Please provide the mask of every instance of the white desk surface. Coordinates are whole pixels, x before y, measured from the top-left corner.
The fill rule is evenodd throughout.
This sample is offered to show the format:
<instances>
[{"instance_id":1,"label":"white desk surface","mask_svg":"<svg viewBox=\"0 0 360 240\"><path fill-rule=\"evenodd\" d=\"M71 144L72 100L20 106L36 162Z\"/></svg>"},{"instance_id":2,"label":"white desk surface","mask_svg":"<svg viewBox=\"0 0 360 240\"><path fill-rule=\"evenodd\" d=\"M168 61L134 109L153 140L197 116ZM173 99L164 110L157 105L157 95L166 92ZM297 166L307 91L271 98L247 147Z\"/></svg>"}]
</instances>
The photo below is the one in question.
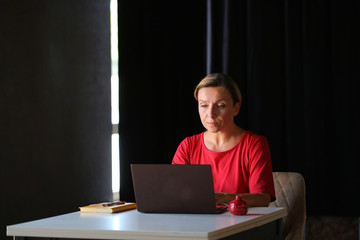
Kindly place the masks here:
<instances>
[{"instance_id":1,"label":"white desk surface","mask_svg":"<svg viewBox=\"0 0 360 240\"><path fill-rule=\"evenodd\" d=\"M217 239L232 235L276 220L287 215L286 208L268 208L249 208L248 215L237 216L227 212L220 214L155 214L141 213L136 210L132 210L120 213L111 214L103 213L86 213L76 212L58 216L24 223L7 226L7 236L43 237L93 239Z\"/></svg>"}]
</instances>

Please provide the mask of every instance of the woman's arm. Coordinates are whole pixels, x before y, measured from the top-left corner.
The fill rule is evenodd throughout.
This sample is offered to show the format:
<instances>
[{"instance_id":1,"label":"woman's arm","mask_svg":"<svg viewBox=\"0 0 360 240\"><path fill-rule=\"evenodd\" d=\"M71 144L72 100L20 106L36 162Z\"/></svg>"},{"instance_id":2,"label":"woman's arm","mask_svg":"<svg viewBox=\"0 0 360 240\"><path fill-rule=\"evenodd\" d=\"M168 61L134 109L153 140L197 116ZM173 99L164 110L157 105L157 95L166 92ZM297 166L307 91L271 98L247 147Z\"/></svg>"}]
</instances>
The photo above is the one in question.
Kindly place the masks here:
<instances>
[{"instance_id":1,"label":"woman's arm","mask_svg":"<svg viewBox=\"0 0 360 240\"><path fill-rule=\"evenodd\" d=\"M248 207L268 207L271 198L270 194L266 193L242 193L244 194L240 194L243 201L247 202ZM224 203L228 204L233 200L234 200L237 194L227 193L215 193L216 204L220 204Z\"/></svg>"}]
</instances>

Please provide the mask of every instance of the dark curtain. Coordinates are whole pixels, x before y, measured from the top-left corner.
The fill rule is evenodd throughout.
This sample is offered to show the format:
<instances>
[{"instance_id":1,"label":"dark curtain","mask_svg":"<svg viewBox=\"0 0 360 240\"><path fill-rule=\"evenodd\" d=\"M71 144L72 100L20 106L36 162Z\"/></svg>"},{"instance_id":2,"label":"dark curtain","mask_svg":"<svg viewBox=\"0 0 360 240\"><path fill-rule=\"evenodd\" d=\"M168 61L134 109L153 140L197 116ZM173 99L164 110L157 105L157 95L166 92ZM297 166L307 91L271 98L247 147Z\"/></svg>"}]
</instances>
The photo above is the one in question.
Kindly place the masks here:
<instances>
[{"instance_id":1,"label":"dark curtain","mask_svg":"<svg viewBox=\"0 0 360 240\"><path fill-rule=\"evenodd\" d=\"M352 187L360 184L356 166L358 161L355 148L358 144L359 126L359 108L356 104L360 73L360 54L358 29L360 21L359 13L360 5L358 1L226 1L207 0L207 72L222 72L230 74L237 80L245 96L242 113L239 118L242 126L264 135L268 138L271 147L274 171L297 171L304 175L307 185L307 201L309 214L320 215L360 215L360 210ZM338 208L333 205L343 206Z\"/></svg>"},{"instance_id":2,"label":"dark curtain","mask_svg":"<svg viewBox=\"0 0 360 240\"><path fill-rule=\"evenodd\" d=\"M274 171L296 171L304 175L307 185L307 210L309 215L360 215L360 208L355 197L359 179L357 175L357 157L359 111L357 98L360 61L358 29L360 7L358 1L267 1L206 0L188 3L144 3L137 1L131 5L120 0L120 87L121 121L120 125L121 147L121 193L126 197L131 195L131 182L128 164L134 162L170 162L177 145L185 137L202 131L192 94L193 88L202 77L211 72L223 72L229 74L238 82L244 97L244 102L237 121L242 127L266 136L270 144Z\"/></svg>"},{"instance_id":3,"label":"dark curtain","mask_svg":"<svg viewBox=\"0 0 360 240\"><path fill-rule=\"evenodd\" d=\"M198 1L165 1L119 0L119 53L120 121L119 125L120 141L120 195L122 199L129 201L134 200L129 163L170 163L180 141L187 136L201 131L201 124L197 115L196 103L192 95L196 83L204 76L205 70L204 56L205 52L204 38L205 30L205 15L204 2Z\"/></svg>"}]
</instances>

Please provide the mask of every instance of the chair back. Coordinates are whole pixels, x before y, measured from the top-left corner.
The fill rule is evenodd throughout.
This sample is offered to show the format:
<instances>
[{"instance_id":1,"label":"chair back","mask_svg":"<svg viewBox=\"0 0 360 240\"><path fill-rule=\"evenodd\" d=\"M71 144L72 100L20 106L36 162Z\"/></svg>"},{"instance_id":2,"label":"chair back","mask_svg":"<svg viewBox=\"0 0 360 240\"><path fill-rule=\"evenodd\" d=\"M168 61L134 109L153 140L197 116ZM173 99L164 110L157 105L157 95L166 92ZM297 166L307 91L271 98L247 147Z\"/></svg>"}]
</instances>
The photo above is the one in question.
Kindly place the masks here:
<instances>
[{"instance_id":1,"label":"chair back","mask_svg":"<svg viewBox=\"0 0 360 240\"><path fill-rule=\"evenodd\" d=\"M287 210L287 216L283 217L283 235L284 239L289 240L299 240L303 239L304 235L306 218L306 196L305 181L303 177L300 173L292 172L273 172L274 186L275 187L276 201L270 203L269 207L285 207Z\"/></svg>"}]
</instances>

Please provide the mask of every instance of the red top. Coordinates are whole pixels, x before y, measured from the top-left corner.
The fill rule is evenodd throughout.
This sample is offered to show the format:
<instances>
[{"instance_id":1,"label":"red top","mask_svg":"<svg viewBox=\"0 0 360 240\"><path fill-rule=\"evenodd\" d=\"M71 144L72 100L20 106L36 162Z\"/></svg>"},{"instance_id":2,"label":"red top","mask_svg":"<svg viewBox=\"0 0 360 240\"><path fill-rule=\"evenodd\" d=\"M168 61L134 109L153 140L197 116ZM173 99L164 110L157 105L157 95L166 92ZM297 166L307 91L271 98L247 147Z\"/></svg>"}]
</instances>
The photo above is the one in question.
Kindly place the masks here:
<instances>
[{"instance_id":1,"label":"red top","mask_svg":"<svg viewBox=\"0 0 360 240\"><path fill-rule=\"evenodd\" d=\"M203 139L203 133L185 138L178 147L172 162L172 164L204 164L211 165L212 169L214 184L214 188L215 192L237 193L268 193L272 196L271 201L275 200L274 182L273 182L271 158L269 146L266 138L260 135L247 131L236 145L229 150L222 152L213 152L206 148Z\"/></svg>"}]
</instances>

